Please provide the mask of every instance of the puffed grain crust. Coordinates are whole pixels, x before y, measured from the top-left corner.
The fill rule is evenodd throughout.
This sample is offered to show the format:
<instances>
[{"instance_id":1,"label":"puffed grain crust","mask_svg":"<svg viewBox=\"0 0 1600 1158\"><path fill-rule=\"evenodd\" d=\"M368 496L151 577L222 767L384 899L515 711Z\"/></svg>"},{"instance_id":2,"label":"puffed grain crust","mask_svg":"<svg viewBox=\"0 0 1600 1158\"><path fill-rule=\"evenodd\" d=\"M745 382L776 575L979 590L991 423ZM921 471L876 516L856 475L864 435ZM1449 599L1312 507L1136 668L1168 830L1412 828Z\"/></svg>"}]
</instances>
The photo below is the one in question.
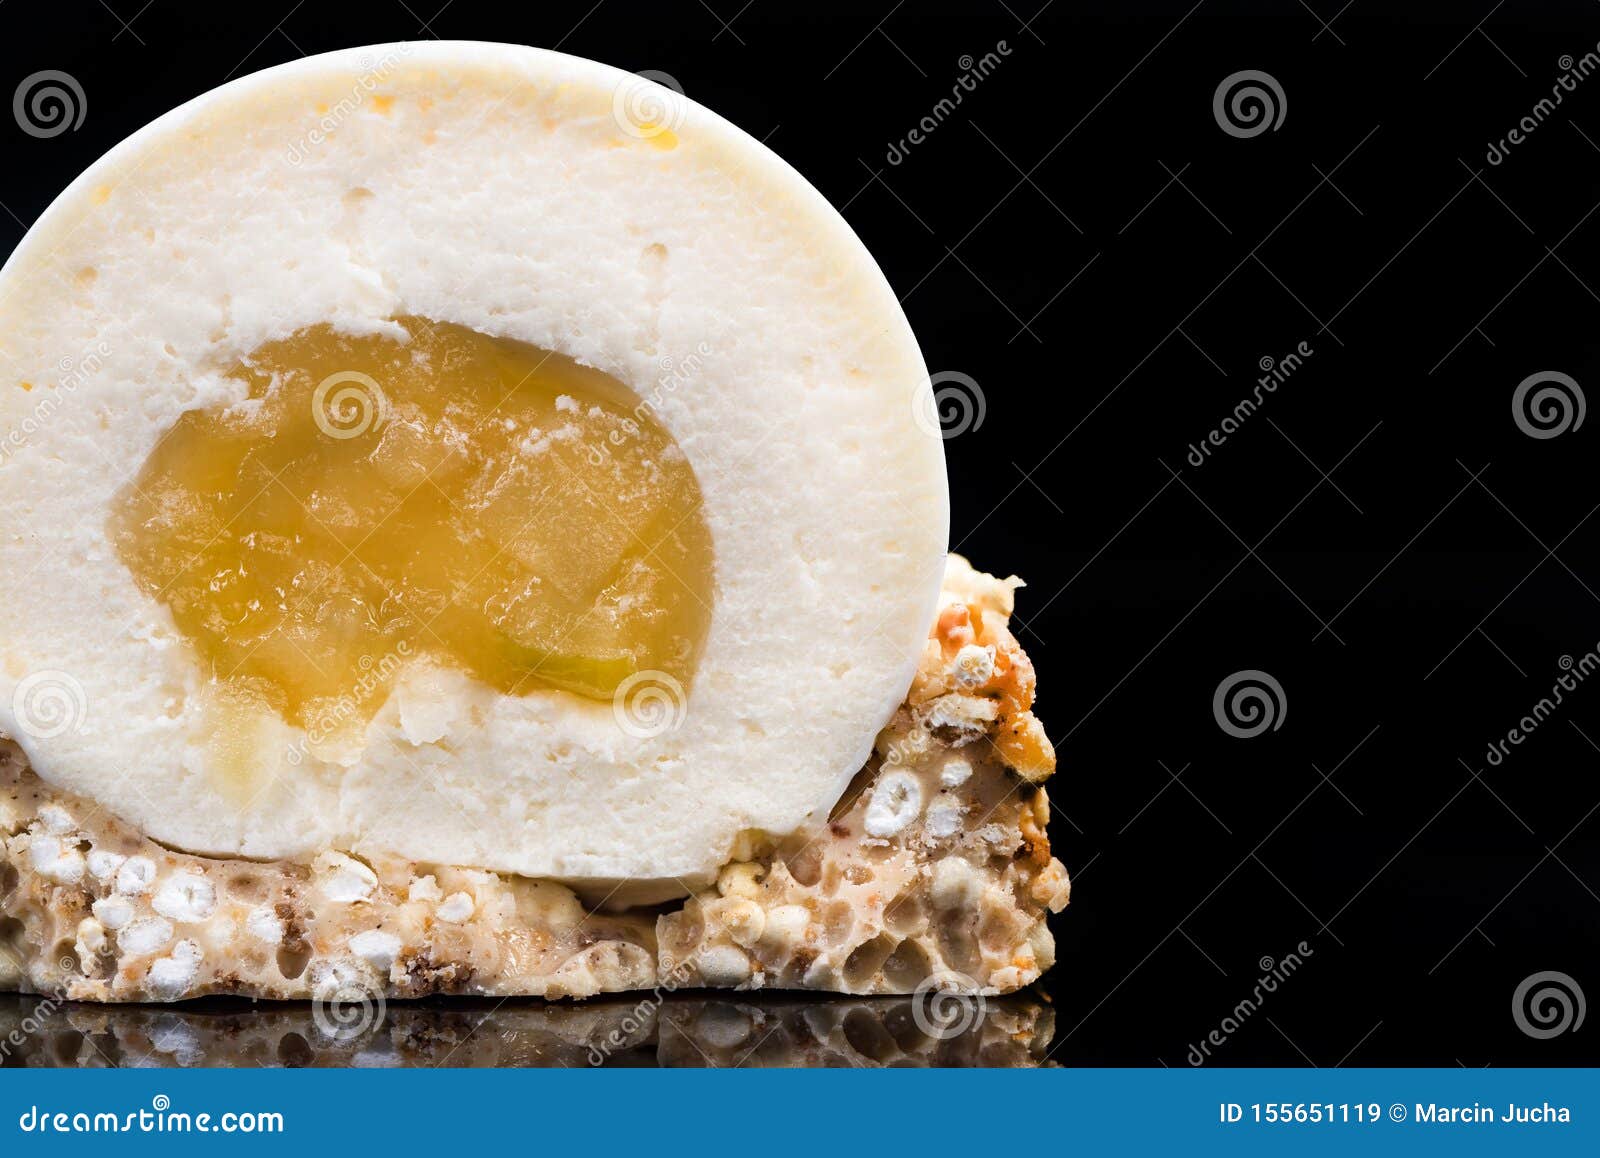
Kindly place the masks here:
<instances>
[{"instance_id":1,"label":"puffed grain crust","mask_svg":"<svg viewBox=\"0 0 1600 1158\"><path fill-rule=\"evenodd\" d=\"M950 556L939 611L907 699L878 737L873 755L829 815L782 839L753 836L721 871L714 886L667 907L617 912L588 907L563 883L389 858L363 860L331 848L308 860L258 862L190 855L158 845L88 801L55 791L35 774L14 744L0 739L0 988L89 1002L166 1002L218 994L339 1004L445 994L558 998L678 988L801 989L880 996L943 989L984 994L1009 993L1036 980L1055 960L1046 917L1068 903L1068 874L1049 849L1045 781L1054 770L1055 755L1034 712L1034 668L1008 627L1019 579L995 579Z\"/></svg>"}]
</instances>

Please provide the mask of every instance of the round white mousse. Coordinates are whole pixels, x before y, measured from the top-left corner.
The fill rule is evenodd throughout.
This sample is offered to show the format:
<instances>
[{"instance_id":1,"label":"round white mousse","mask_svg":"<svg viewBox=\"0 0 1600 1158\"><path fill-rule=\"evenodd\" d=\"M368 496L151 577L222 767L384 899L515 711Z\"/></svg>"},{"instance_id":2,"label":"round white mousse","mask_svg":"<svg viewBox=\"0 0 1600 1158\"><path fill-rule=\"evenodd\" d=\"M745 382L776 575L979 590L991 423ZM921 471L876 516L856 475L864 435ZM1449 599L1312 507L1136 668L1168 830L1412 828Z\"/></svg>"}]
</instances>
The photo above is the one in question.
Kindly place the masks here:
<instances>
[{"instance_id":1,"label":"round white mousse","mask_svg":"<svg viewBox=\"0 0 1600 1158\"><path fill-rule=\"evenodd\" d=\"M745 829L786 834L835 801L907 689L937 601L949 526L942 444L916 417L930 405L924 363L894 293L847 224L795 170L718 115L625 72L552 52L471 42L379 46L315 57L233 82L161 118L100 159L49 208L0 275L0 722L48 782L93 799L156 839L194 852L267 858L303 856L328 847L539 876L680 888L715 871ZM614 706L548 690L508 697L458 672L412 659L357 751L323 759L296 727L275 719L257 730L258 771L243 794L217 782L213 673L119 559L106 530L113 500L182 411L242 400L246 388L227 371L261 343L324 322L348 332L391 331L398 316L418 314L561 351L633 388L687 453L703 489L715 553L716 599L702 660L672 727L620 725Z\"/></svg>"}]
</instances>

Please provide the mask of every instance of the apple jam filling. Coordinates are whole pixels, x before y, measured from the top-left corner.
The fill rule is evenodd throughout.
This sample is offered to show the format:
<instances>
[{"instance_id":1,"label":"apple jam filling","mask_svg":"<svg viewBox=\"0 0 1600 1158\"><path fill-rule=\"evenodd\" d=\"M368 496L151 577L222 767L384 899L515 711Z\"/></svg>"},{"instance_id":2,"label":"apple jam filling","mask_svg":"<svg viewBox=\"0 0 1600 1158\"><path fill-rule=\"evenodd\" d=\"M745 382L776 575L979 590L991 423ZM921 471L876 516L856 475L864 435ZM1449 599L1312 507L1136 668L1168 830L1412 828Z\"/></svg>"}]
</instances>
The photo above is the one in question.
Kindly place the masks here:
<instances>
[{"instance_id":1,"label":"apple jam filling","mask_svg":"<svg viewBox=\"0 0 1600 1158\"><path fill-rule=\"evenodd\" d=\"M219 682L298 724L369 719L410 656L455 666L508 695L547 687L604 699L636 671L664 672L687 686L709 625L713 588L712 546L697 479L685 455L638 397L607 375L548 350L410 316L398 320L410 337L346 336L320 325L259 347L231 372L248 387L248 401L225 409L188 411L169 429L114 505L109 529L120 556L141 587L165 605Z\"/></svg>"}]
</instances>

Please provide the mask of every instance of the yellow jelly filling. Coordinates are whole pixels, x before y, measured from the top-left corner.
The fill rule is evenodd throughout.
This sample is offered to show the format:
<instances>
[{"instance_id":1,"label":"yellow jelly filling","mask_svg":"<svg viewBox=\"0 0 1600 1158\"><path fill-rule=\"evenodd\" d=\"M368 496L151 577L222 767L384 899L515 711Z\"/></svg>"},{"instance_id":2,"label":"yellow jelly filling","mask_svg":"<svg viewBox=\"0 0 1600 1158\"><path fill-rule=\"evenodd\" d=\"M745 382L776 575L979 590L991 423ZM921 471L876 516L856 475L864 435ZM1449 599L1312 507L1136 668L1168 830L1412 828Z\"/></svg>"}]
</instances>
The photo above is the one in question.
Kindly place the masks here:
<instances>
[{"instance_id":1,"label":"yellow jelly filling","mask_svg":"<svg viewBox=\"0 0 1600 1158\"><path fill-rule=\"evenodd\" d=\"M139 584L167 606L220 683L304 726L365 722L379 708L399 671L415 656L453 665L507 694L548 686L603 699L636 671L664 672L687 686L708 628L713 584L712 549L697 478L679 447L639 398L609 376L557 354L455 325L408 317L397 319L410 337L346 336L320 325L257 348L232 373L248 387L248 402L224 409L185 411L166 433L114 505L110 527L117 549Z\"/></svg>"}]
</instances>

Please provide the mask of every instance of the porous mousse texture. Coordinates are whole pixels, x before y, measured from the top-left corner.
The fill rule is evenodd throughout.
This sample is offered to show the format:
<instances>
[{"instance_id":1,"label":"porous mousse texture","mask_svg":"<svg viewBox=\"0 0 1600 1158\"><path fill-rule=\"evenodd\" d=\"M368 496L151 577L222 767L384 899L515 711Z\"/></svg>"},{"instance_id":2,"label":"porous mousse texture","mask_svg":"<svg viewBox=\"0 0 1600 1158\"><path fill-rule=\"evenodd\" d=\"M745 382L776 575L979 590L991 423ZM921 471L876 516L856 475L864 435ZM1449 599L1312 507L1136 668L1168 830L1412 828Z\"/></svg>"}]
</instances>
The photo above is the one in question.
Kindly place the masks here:
<instances>
[{"instance_id":1,"label":"porous mousse texture","mask_svg":"<svg viewBox=\"0 0 1600 1158\"><path fill-rule=\"evenodd\" d=\"M874 753L829 815L782 839L751 838L708 888L668 907L617 912L585 905L567 885L472 869L349 855L333 848L305 860L261 862L190 855L157 845L91 802L50 788L9 741L0 744L0 987L79 1001L170 1001L219 994L340 1003L432 995L580 997L642 989L767 988L892 995L936 988L995 994L1034 982L1055 958L1046 916L1068 903L1069 881L1045 834L1050 808L1042 783L1054 770L1054 754L1033 709L1034 669L1008 627L1018 580L989 577L952 555L938 614L907 699L878 737Z\"/></svg>"}]
</instances>

